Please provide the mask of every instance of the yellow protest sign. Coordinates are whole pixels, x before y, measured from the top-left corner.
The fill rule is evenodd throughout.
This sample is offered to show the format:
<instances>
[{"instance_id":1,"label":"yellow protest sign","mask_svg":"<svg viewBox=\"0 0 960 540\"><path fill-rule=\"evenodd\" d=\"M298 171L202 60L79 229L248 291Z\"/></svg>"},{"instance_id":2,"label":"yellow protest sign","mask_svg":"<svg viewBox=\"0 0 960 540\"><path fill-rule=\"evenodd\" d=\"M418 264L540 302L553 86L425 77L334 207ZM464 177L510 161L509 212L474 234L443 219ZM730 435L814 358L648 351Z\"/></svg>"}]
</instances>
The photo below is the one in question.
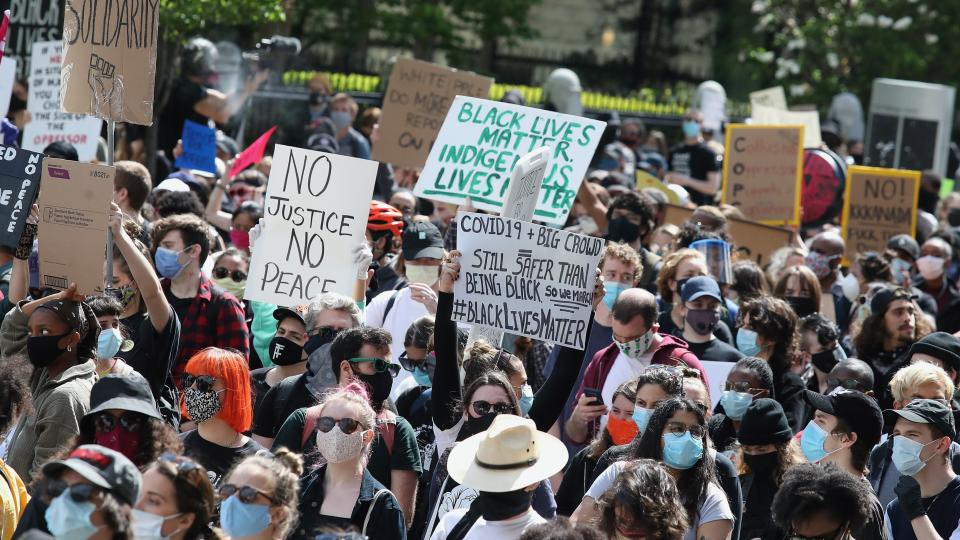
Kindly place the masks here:
<instances>
[{"instance_id":1,"label":"yellow protest sign","mask_svg":"<svg viewBox=\"0 0 960 540\"><path fill-rule=\"evenodd\" d=\"M679 196L672 190L667 187L661 180L645 171L637 170L635 174L636 178L636 188L638 191L646 188L652 188L662 192L665 194L670 204L680 204Z\"/></svg>"},{"instance_id":2,"label":"yellow protest sign","mask_svg":"<svg viewBox=\"0 0 960 540\"><path fill-rule=\"evenodd\" d=\"M841 232L846 244L845 260L854 261L857 254L872 251L881 252L885 250L889 238L898 234L915 235L917 220L917 202L921 172L860 166L851 166L848 171L848 177L844 197Z\"/></svg>"},{"instance_id":3,"label":"yellow protest sign","mask_svg":"<svg viewBox=\"0 0 960 540\"><path fill-rule=\"evenodd\" d=\"M768 126L735 124L727 126L725 145L727 155L724 160L722 202L739 208L747 218L768 224L781 225L799 225L803 162L804 126Z\"/></svg>"}]
</instances>

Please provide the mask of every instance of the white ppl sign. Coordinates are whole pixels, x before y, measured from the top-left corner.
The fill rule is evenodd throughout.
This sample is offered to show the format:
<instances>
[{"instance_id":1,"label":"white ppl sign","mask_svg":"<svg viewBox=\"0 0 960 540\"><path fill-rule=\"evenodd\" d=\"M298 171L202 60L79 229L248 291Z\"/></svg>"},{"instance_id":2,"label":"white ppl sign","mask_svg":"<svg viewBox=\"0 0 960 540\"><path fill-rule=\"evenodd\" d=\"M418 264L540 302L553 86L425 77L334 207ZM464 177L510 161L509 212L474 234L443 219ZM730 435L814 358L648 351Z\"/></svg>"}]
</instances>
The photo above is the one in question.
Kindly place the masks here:
<instances>
[{"instance_id":1,"label":"white ppl sign","mask_svg":"<svg viewBox=\"0 0 960 540\"><path fill-rule=\"evenodd\" d=\"M539 147L551 149L550 162L543 179L533 219L553 224L564 224L606 124L600 121L556 112L457 95L449 110L414 191L417 196L460 205L468 196L476 208L499 213L506 197L510 176L520 158Z\"/></svg>"},{"instance_id":2,"label":"white ppl sign","mask_svg":"<svg viewBox=\"0 0 960 540\"><path fill-rule=\"evenodd\" d=\"M456 282L453 315L455 321L487 327L583 350L590 315L597 267L605 244L603 239L568 232L524 221L483 214L459 212L457 216L458 229L457 248L462 253L460 276Z\"/></svg>"},{"instance_id":3,"label":"white ppl sign","mask_svg":"<svg viewBox=\"0 0 960 540\"><path fill-rule=\"evenodd\" d=\"M352 296L357 273L352 254L357 245L365 240L365 230L378 166L377 162L280 145L275 145L264 209L264 230L254 246L244 298L285 306L294 306L306 303L321 293L334 292Z\"/></svg>"},{"instance_id":4,"label":"white ppl sign","mask_svg":"<svg viewBox=\"0 0 960 540\"><path fill-rule=\"evenodd\" d=\"M28 110L33 118L24 128L22 147L27 150L40 152L51 143L57 141L67 141L77 149L79 161L89 161L95 159L99 134L101 130L102 120L95 117L79 114L65 113L60 110L60 96L62 43L62 41L38 42L33 44L29 81Z\"/></svg>"}]
</instances>

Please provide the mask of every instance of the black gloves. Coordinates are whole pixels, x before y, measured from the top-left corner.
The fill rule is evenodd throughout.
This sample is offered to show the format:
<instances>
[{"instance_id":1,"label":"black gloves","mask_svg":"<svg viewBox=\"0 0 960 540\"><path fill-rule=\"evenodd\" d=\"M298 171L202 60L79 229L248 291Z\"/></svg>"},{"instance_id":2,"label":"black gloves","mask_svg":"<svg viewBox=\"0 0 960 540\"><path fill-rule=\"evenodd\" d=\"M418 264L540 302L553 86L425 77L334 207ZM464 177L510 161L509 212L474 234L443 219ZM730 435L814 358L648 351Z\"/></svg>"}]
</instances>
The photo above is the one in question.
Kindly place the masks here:
<instances>
[{"instance_id":1,"label":"black gloves","mask_svg":"<svg viewBox=\"0 0 960 540\"><path fill-rule=\"evenodd\" d=\"M901 508L909 520L913 520L926 514L926 510L922 504L920 487L917 481L911 476L901 475L898 483L895 488L895 492L898 497Z\"/></svg>"}]
</instances>

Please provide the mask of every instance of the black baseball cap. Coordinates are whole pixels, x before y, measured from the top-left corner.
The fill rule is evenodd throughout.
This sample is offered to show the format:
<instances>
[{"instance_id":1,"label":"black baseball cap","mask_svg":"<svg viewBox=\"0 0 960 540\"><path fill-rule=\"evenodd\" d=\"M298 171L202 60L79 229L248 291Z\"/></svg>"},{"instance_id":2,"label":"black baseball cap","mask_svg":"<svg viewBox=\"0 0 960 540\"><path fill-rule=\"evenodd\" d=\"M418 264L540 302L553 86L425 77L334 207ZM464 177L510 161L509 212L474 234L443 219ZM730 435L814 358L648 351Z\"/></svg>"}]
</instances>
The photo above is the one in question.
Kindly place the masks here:
<instances>
[{"instance_id":1,"label":"black baseball cap","mask_svg":"<svg viewBox=\"0 0 960 540\"><path fill-rule=\"evenodd\" d=\"M273 316L278 322L282 322L285 318L295 318L306 326L305 320L302 314L297 310L285 307L279 307L273 312Z\"/></svg>"},{"instance_id":2,"label":"black baseball cap","mask_svg":"<svg viewBox=\"0 0 960 540\"><path fill-rule=\"evenodd\" d=\"M889 249L901 251L910 257L913 262L920 257L920 247L917 242L912 236L905 234L899 234L894 236L893 236L888 240L887 247Z\"/></svg>"},{"instance_id":3,"label":"black baseball cap","mask_svg":"<svg viewBox=\"0 0 960 540\"><path fill-rule=\"evenodd\" d=\"M883 418L889 428L894 426L898 417L902 418L911 422L927 424L932 424L952 440L956 440L956 434L953 413L947 405L937 400L925 399L914 399L901 409L896 410L890 409L883 411Z\"/></svg>"},{"instance_id":4,"label":"black baseball cap","mask_svg":"<svg viewBox=\"0 0 960 540\"><path fill-rule=\"evenodd\" d=\"M706 296L713 298L722 303L723 299L719 286L713 278L706 276L699 276L688 279L683 285L680 292L681 299L685 302L689 302L694 301L701 297Z\"/></svg>"},{"instance_id":5,"label":"black baseball cap","mask_svg":"<svg viewBox=\"0 0 960 540\"><path fill-rule=\"evenodd\" d=\"M883 413L875 400L860 392L839 387L825 395L809 390L805 390L805 400L815 409L842 419L860 439L865 440L871 445L877 444L881 437L883 425Z\"/></svg>"},{"instance_id":6,"label":"black baseball cap","mask_svg":"<svg viewBox=\"0 0 960 540\"><path fill-rule=\"evenodd\" d=\"M60 474L65 469L70 469L94 484L109 491L123 501L131 506L135 505L138 499L141 485L141 473L137 468L127 457L120 453L102 446L90 444L80 446L71 452L66 459L48 462L41 468L44 474L51 477Z\"/></svg>"},{"instance_id":7,"label":"black baseball cap","mask_svg":"<svg viewBox=\"0 0 960 540\"><path fill-rule=\"evenodd\" d=\"M440 259L444 258L444 247L443 238L439 230L432 222L415 222L405 228L402 235L402 255L405 260L412 260L425 257L427 258Z\"/></svg>"},{"instance_id":8,"label":"black baseball cap","mask_svg":"<svg viewBox=\"0 0 960 540\"><path fill-rule=\"evenodd\" d=\"M149 417L162 420L154 397L148 381L139 373L135 371L127 374L109 374L99 379L92 387L90 397L91 409L83 416L83 422L105 410L116 409L137 412Z\"/></svg>"},{"instance_id":9,"label":"black baseball cap","mask_svg":"<svg viewBox=\"0 0 960 540\"><path fill-rule=\"evenodd\" d=\"M913 344L908 353L908 358L917 353L926 354L936 358L957 371L960 371L960 339L946 332L935 332L929 334Z\"/></svg>"},{"instance_id":10,"label":"black baseball cap","mask_svg":"<svg viewBox=\"0 0 960 540\"><path fill-rule=\"evenodd\" d=\"M916 300L917 296L912 293L909 289L898 287L887 286L882 288L875 293L871 299L870 305L871 313L875 313L883 314L886 310L889 304L896 300Z\"/></svg>"}]
</instances>

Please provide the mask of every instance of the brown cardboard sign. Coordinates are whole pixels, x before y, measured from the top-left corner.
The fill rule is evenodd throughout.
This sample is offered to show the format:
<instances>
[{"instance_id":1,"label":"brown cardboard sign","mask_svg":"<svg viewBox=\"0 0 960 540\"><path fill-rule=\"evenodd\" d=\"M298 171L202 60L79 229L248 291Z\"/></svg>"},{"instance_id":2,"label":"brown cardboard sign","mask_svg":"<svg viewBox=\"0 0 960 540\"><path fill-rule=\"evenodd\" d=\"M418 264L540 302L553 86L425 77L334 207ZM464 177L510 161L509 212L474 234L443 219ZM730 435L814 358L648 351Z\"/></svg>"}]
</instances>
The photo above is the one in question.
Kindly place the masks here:
<instances>
[{"instance_id":1,"label":"brown cardboard sign","mask_svg":"<svg viewBox=\"0 0 960 540\"><path fill-rule=\"evenodd\" d=\"M883 252L890 237L900 234L915 235L917 220L917 204L921 172L858 166L851 166L848 171L843 207L841 232L846 244L845 260L854 262L857 254L870 251Z\"/></svg>"},{"instance_id":2,"label":"brown cardboard sign","mask_svg":"<svg viewBox=\"0 0 960 540\"><path fill-rule=\"evenodd\" d=\"M63 29L63 51L60 94L60 107L65 112L92 115L103 119L146 125L152 125L159 13L160 5L157 0L66 0Z\"/></svg>"},{"instance_id":3,"label":"brown cardboard sign","mask_svg":"<svg viewBox=\"0 0 960 540\"><path fill-rule=\"evenodd\" d=\"M462 95L473 97L487 98L494 79L409 58L399 58L394 65L383 101L383 111L379 122L380 140L374 147L372 159L408 168L422 168L455 96Z\"/></svg>"},{"instance_id":4,"label":"brown cardboard sign","mask_svg":"<svg viewBox=\"0 0 960 540\"><path fill-rule=\"evenodd\" d=\"M42 164L41 193L38 203L40 212L38 237L39 253L40 286L65 290L71 283L76 283L79 292L86 295L101 293L103 289L107 220L113 193L115 167L45 157Z\"/></svg>"},{"instance_id":5,"label":"brown cardboard sign","mask_svg":"<svg viewBox=\"0 0 960 540\"><path fill-rule=\"evenodd\" d=\"M803 142L804 126L760 126L736 124L727 126L725 147L727 154L724 160L722 199L724 203L738 207L747 218L769 224L799 225L802 172Z\"/></svg>"},{"instance_id":6,"label":"brown cardboard sign","mask_svg":"<svg viewBox=\"0 0 960 540\"><path fill-rule=\"evenodd\" d=\"M792 244L794 232L789 229L767 225L758 222L733 218L728 218L728 231L733 242L734 260L752 260L762 267L769 263L772 255L776 250ZM680 206L669 204L666 207L664 222L680 226L693 215L693 210Z\"/></svg>"}]
</instances>

